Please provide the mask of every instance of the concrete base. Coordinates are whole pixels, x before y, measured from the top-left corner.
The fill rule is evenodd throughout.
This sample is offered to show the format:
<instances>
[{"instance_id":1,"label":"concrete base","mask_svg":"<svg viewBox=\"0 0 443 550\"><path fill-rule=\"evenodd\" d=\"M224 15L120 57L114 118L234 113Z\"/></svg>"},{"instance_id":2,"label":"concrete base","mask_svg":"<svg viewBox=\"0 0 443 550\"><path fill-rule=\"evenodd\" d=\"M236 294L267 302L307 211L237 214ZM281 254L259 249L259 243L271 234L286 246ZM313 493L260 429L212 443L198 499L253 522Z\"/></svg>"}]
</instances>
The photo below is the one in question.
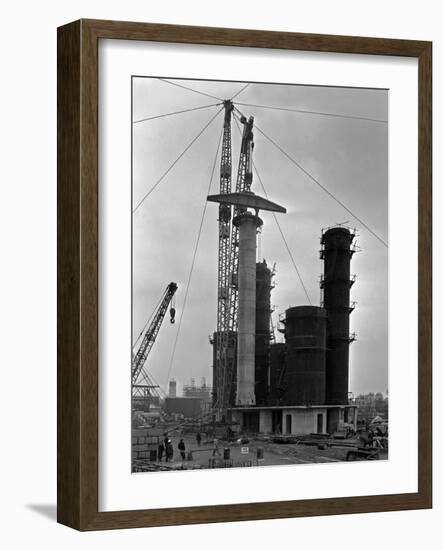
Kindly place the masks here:
<instances>
[{"instance_id":1,"label":"concrete base","mask_svg":"<svg viewBox=\"0 0 443 550\"><path fill-rule=\"evenodd\" d=\"M345 423L352 426L355 431L357 427L357 405L319 405L317 406L289 406L267 407L253 407L235 408L231 410L232 420L238 422L241 431L250 433L296 435L304 435L312 433L332 433L342 430Z\"/></svg>"}]
</instances>

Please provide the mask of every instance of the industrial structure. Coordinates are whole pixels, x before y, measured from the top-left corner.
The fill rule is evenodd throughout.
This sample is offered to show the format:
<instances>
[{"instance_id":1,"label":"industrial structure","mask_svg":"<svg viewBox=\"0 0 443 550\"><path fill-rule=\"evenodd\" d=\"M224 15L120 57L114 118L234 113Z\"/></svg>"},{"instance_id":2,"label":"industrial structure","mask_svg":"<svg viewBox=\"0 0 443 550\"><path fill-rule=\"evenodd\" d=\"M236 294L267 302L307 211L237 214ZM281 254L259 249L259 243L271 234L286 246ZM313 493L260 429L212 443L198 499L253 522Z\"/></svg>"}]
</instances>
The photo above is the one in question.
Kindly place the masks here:
<instances>
[{"instance_id":1,"label":"industrial structure","mask_svg":"<svg viewBox=\"0 0 443 550\"><path fill-rule=\"evenodd\" d=\"M203 416L207 414L212 408L212 388L206 383L206 379L202 378L201 384L196 384L195 379L191 378L190 384L184 384L181 397L177 395L175 380L170 380L169 385L170 390L168 396L164 401L164 410L167 415L176 415L181 416L187 419L201 420Z\"/></svg>"},{"instance_id":2,"label":"industrial structure","mask_svg":"<svg viewBox=\"0 0 443 550\"><path fill-rule=\"evenodd\" d=\"M356 304L350 302L350 290L355 281L355 276L351 276L350 269L350 261L356 249L352 245L355 235L345 227L338 226L322 232L320 257L324 260L324 272L320 284L323 295L323 306L327 314L328 329L327 334L327 366L326 403L331 404L338 404L346 402L348 398L349 358L349 343L355 339L355 334L350 334L349 325L349 316Z\"/></svg>"},{"instance_id":3,"label":"industrial structure","mask_svg":"<svg viewBox=\"0 0 443 550\"><path fill-rule=\"evenodd\" d=\"M271 270L265 260L257 262L257 235L264 224L258 212L286 213L286 209L251 190L253 180L254 118L242 116L231 100L224 100L224 111L219 194L207 196L207 201L218 203L218 255L217 326L211 338L213 363L212 389L204 383L198 387L193 382L183 388L183 396L179 397L175 380L169 381L169 394L164 403L166 413L198 418L203 422L216 422L228 425L236 424L240 432L295 434L335 432L345 423L357 425L356 405L348 401L349 379L349 345L356 338L349 330L349 317L356 304L350 302L350 290L355 280L350 271L350 263L355 250L354 233L342 224L322 231L320 256L325 266L320 280L321 302L319 306L303 304L287 308L279 330L284 334L284 342L276 342L272 322L271 294L275 269ZM178 287L170 282L133 358L132 367L133 397L154 399L156 387L144 366L166 312ZM231 124L234 116L243 125L235 189L232 185L232 153ZM172 305L170 322L174 322L175 309Z\"/></svg>"},{"instance_id":4,"label":"industrial structure","mask_svg":"<svg viewBox=\"0 0 443 550\"><path fill-rule=\"evenodd\" d=\"M325 265L320 283L322 297L320 306L304 305L288 308L282 321L285 343L272 342L271 295L273 274L265 262L256 262L257 233L264 223L257 213L262 210L284 213L284 208L252 192L253 170L252 153L254 148L253 133L254 119L242 116L243 131L235 192L231 191L232 154L231 145L231 118L235 108L230 100L224 104L225 111L220 176L220 194L208 196L208 200L219 204L219 242L217 316L217 328L211 341L213 345L213 410L219 420L236 421L241 431L292 434L335 432L345 423L357 425L356 407L348 402L349 358L349 345L356 337L349 332L349 316L355 306L350 301L350 290L355 280L350 274L350 261L355 250L353 246L354 234L347 227L337 226L322 232L320 256Z\"/></svg>"},{"instance_id":5,"label":"industrial structure","mask_svg":"<svg viewBox=\"0 0 443 550\"><path fill-rule=\"evenodd\" d=\"M203 377L200 385L196 384L195 379L191 378L190 384L184 385L183 390L183 396L185 397L200 398L203 402L208 403L212 401L212 391L211 386L207 385L205 377Z\"/></svg>"},{"instance_id":6,"label":"industrial structure","mask_svg":"<svg viewBox=\"0 0 443 550\"><path fill-rule=\"evenodd\" d=\"M349 333L349 316L356 304L350 303L350 289L355 280L350 274L350 260L355 251L353 245L354 234L347 228L338 225L322 233L320 257L324 260L324 272L321 278L322 306L303 305L288 308L282 321L285 343L271 343L270 272L266 273L263 263L256 263L256 271L265 274L263 287L257 285L256 304L256 343L255 356L254 383L259 397L253 406L240 407L238 402L231 402L230 414L232 419L238 422L242 430L248 432L292 434L323 433L333 433L339 430L346 424L356 427L357 422L356 405L348 400L349 382L349 346L356 336Z\"/></svg>"},{"instance_id":7,"label":"industrial structure","mask_svg":"<svg viewBox=\"0 0 443 550\"><path fill-rule=\"evenodd\" d=\"M219 419L225 418L232 394L233 380L237 378L236 353L238 333L238 296L239 292L238 277L240 223L233 223L232 214L240 221L239 214L246 209L228 200L220 200L219 205L219 218L218 296L217 303L217 329L214 335L214 356L215 360L213 388L214 394L214 408ZM253 116L248 119L242 116L243 131L235 191L237 193L249 192L252 181L252 153L254 145L253 138ZM220 195L225 197L231 194L232 165L231 126L234 107L232 101L226 100L224 104L225 115L223 129L223 139L220 172ZM242 231L244 235L247 230Z\"/></svg>"},{"instance_id":8,"label":"industrial structure","mask_svg":"<svg viewBox=\"0 0 443 550\"><path fill-rule=\"evenodd\" d=\"M271 338L270 323L272 310L271 309L271 295L273 271L268 267L265 260L256 264L256 303L255 326L255 392L257 405L264 405L269 401L270 383L270 371L269 367L270 363L270 348Z\"/></svg>"},{"instance_id":9,"label":"industrial structure","mask_svg":"<svg viewBox=\"0 0 443 550\"><path fill-rule=\"evenodd\" d=\"M166 397L164 403L164 410L167 415L176 415L188 419L198 419L205 412L203 400L198 397Z\"/></svg>"},{"instance_id":10,"label":"industrial structure","mask_svg":"<svg viewBox=\"0 0 443 550\"><path fill-rule=\"evenodd\" d=\"M350 319L356 303L351 301L351 291L356 279L351 273L352 259L356 251L356 232L343 223L321 230L319 251L322 268L319 303L312 302L279 222L280 214L286 214L286 207L270 200L253 159L254 132L258 132L319 187L340 205L382 244L387 247L387 243L292 156L283 143L279 143L257 126L253 116L244 116L239 106L299 112L295 109L268 105L241 103L235 98L251 85L247 83L228 100L196 90L186 84L176 86L216 99L217 103L170 112L133 121L134 124L214 107L218 110L169 167L133 207L133 214L219 115L223 122L212 167L206 200L216 204L218 234L211 244L218 247L216 318L210 327L212 351L212 379L209 383L170 378L175 357L190 376L207 366L200 350L193 350L189 335L203 337L200 328L207 325L207 310L203 322L193 314L191 332L185 333L187 350L177 345L190 286L206 212L212 208L204 205L168 366L164 369L167 395L163 394L145 365L168 310L171 324L175 322L174 296L178 285L169 283L133 347L131 375L133 416L132 445L133 472L179 469L250 466L268 464L322 462L378 458L380 449L387 450L388 437L387 426L388 401L380 393L355 396L349 393L350 347L356 336L350 330ZM267 234L268 212L272 213L306 297L307 301L281 304L278 322L273 322L272 292L275 285L276 264L262 259L261 244ZM377 422L386 424L384 432L376 438L368 427L377 411ZM177 277L183 280L184 252L177 256L174 248L174 262L181 258ZM239 131L238 159L233 163L233 149L237 149L236 136L232 136L233 124ZM218 158L220 163L218 190L212 191ZM163 366L167 360L164 351L157 365ZM366 424L367 440L362 437L362 420ZM346 118L369 119L348 115L332 114ZM255 175L263 191L255 189ZM164 84L177 85L167 79L160 79ZM365 411L357 418L358 407ZM199 352L190 357L189 350ZM324 210L321 204L316 215Z\"/></svg>"}]
</instances>

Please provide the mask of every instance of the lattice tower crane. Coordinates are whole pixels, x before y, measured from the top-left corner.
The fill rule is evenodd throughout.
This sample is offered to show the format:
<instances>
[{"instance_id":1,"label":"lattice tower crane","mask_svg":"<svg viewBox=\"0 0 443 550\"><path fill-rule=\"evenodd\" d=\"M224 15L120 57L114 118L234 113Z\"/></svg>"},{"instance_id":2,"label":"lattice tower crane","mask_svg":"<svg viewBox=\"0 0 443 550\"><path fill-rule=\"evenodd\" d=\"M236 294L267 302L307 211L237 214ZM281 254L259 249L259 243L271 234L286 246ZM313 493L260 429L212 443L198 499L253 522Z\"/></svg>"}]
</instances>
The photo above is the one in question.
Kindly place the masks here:
<instances>
[{"instance_id":1,"label":"lattice tower crane","mask_svg":"<svg viewBox=\"0 0 443 550\"><path fill-rule=\"evenodd\" d=\"M159 387L152 384L151 378L145 370L145 365L146 361L155 341L168 308L178 287L176 283L172 282L167 285L159 304L155 311L151 321L145 332L140 345L135 355L133 356L131 368L133 395L137 395L140 389L144 389L148 391L152 388ZM170 319L171 323L175 323L175 310L172 306L170 312L171 317ZM149 384L146 385L139 384L140 378Z\"/></svg>"},{"instance_id":2,"label":"lattice tower crane","mask_svg":"<svg viewBox=\"0 0 443 550\"><path fill-rule=\"evenodd\" d=\"M219 248L218 271L218 296L216 344L216 374L215 379L216 391L214 407L219 417L223 417L229 405L235 365L235 341L237 329L237 315L238 293L236 277L238 266L238 228L232 225L232 206L220 204L219 209ZM236 192L249 191L252 183L252 153L254 145L253 138L253 116L248 119L241 117L241 121L244 126L243 130L236 184ZM231 189L232 160L231 131L231 124L233 105L231 101L224 101L225 113L220 178L220 193L229 193ZM238 213L240 209L235 209L234 216Z\"/></svg>"}]
</instances>

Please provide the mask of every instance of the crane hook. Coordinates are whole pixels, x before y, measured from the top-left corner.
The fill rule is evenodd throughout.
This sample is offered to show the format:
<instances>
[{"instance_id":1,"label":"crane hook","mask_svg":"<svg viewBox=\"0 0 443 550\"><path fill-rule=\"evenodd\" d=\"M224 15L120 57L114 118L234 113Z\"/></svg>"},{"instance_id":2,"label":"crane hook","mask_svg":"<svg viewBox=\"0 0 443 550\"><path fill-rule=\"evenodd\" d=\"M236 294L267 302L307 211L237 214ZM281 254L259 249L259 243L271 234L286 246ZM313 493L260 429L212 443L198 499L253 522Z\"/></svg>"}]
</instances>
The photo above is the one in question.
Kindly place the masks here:
<instances>
[{"instance_id":1,"label":"crane hook","mask_svg":"<svg viewBox=\"0 0 443 550\"><path fill-rule=\"evenodd\" d=\"M175 315L176 311L174 307L171 307L170 310L170 323L173 324L175 323Z\"/></svg>"}]
</instances>

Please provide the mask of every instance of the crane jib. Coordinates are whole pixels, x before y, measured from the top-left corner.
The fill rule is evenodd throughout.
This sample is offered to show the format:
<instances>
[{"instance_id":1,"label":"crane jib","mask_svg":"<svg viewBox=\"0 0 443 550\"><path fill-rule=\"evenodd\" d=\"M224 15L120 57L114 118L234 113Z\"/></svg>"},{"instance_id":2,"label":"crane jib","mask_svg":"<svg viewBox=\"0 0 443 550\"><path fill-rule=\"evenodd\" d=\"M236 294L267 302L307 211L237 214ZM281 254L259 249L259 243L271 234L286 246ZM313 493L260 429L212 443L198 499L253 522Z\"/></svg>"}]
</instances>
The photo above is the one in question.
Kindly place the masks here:
<instances>
[{"instance_id":1,"label":"crane jib","mask_svg":"<svg viewBox=\"0 0 443 550\"><path fill-rule=\"evenodd\" d=\"M173 297L178 287L176 283L172 282L165 289L161 302L154 314L153 318L145 333L139 348L133 359L131 371L132 375L132 385L136 384L137 380L155 341L166 313ZM175 308L171 308L170 313L171 323L175 323Z\"/></svg>"}]
</instances>

